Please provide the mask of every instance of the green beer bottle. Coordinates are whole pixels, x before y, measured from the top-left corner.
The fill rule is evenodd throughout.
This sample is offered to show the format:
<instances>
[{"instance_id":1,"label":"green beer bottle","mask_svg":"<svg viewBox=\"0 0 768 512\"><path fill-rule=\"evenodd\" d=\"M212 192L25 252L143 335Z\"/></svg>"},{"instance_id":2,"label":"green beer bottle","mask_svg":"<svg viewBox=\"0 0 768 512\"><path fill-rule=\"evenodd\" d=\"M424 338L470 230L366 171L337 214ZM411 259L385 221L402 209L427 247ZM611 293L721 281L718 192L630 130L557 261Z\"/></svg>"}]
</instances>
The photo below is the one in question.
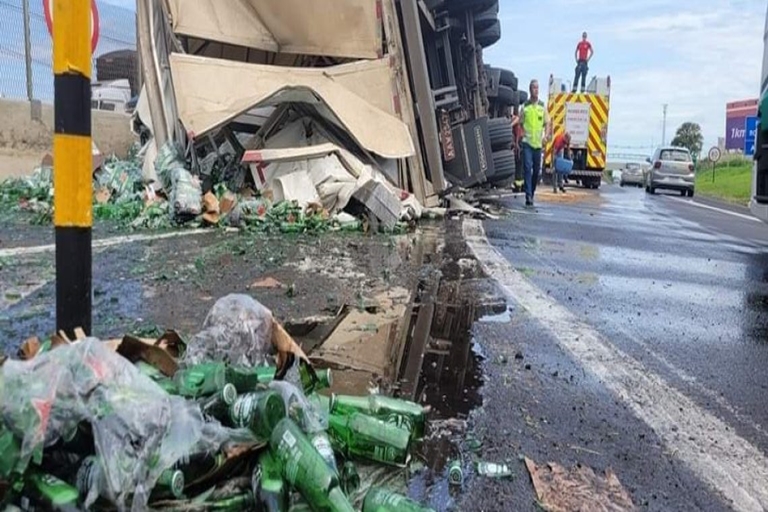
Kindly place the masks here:
<instances>
[{"instance_id":1,"label":"green beer bottle","mask_svg":"<svg viewBox=\"0 0 768 512\"><path fill-rule=\"evenodd\" d=\"M273 455L282 466L282 475L291 486L297 489L308 502L316 506L327 502L331 490L337 487L339 482L337 477L323 459L297 424L289 418L285 418L277 424L272 433L270 441L270 448Z\"/></svg>"},{"instance_id":2,"label":"green beer bottle","mask_svg":"<svg viewBox=\"0 0 768 512\"><path fill-rule=\"evenodd\" d=\"M229 419L234 427L248 428L261 439L269 439L274 428L280 420L286 417L286 411L285 404L280 395L270 390L247 393L237 397L230 409Z\"/></svg>"},{"instance_id":3,"label":"green beer bottle","mask_svg":"<svg viewBox=\"0 0 768 512\"><path fill-rule=\"evenodd\" d=\"M333 382L331 370L329 369L314 370L318 381L314 381L308 369L303 365L301 365L299 371L303 389L306 394L308 395L318 391L332 387Z\"/></svg>"},{"instance_id":4,"label":"green beer bottle","mask_svg":"<svg viewBox=\"0 0 768 512\"><path fill-rule=\"evenodd\" d=\"M371 487L371 489L367 492L363 503L362 512L435 512L433 509L425 507L407 497L385 489L380 487Z\"/></svg>"},{"instance_id":5,"label":"green beer bottle","mask_svg":"<svg viewBox=\"0 0 768 512\"><path fill-rule=\"evenodd\" d=\"M227 382L218 394L206 398L201 404L201 411L205 414L213 417L223 422L228 416L230 408L235 402L238 396L235 386Z\"/></svg>"},{"instance_id":6,"label":"green beer bottle","mask_svg":"<svg viewBox=\"0 0 768 512\"><path fill-rule=\"evenodd\" d=\"M358 412L398 425L411 430L413 439L419 439L423 437L426 423L426 415L424 407L414 402L373 394L366 396L333 395L330 402L330 414L347 415Z\"/></svg>"},{"instance_id":7,"label":"green beer bottle","mask_svg":"<svg viewBox=\"0 0 768 512\"><path fill-rule=\"evenodd\" d=\"M25 490L24 495L31 497L34 502L41 504L48 508L76 510L79 497L79 493L76 488L54 476L49 474L42 473L36 470L32 470L26 475Z\"/></svg>"},{"instance_id":8,"label":"green beer bottle","mask_svg":"<svg viewBox=\"0 0 768 512\"><path fill-rule=\"evenodd\" d=\"M100 461L96 456L88 456L82 462L76 474L75 481L77 490L85 497L91 489L95 489L99 496L103 498L108 498L108 483ZM184 473L177 469L169 469L162 472L158 479L152 492L151 499L155 499L166 496L172 496L176 498L182 498L185 485Z\"/></svg>"},{"instance_id":9,"label":"green beer bottle","mask_svg":"<svg viewBox=\"0 0 768 512\"><path fill-rule=\"evenodd\" d=\"M232 497L205 503L206 510L232 512L236 512L254 510L256 503L253 494L249 491Z\"/></svg>"},{"instance_id":10,"label":"green beer bottle","mask_svg":"<svg viewBox=\"0 0 768 512\"><path fill-rule=\"evenodd\" d=\"M0 479L8 479L18 468L16 467L19 462L20 456L20 444L18 439L10 431L6 430L0 424Z\"/></svg>"},{"instance_id":11,"label":"green beer bottle","mask_svg":"<svg viewBox=\"0 0 768 512\"><path fill-rule=\"evenodd\" d=\"M273 366L257 366L252 368L241 366L230 365L226 367L226 381L234 385L238 393L247 393L256 390L260 384L266 384L272 381L277 369Z\"/></svg>"},{"instance_id":12,"label":"green beer bottle","mask_svg":"<svg viewBox=\"0 0 768 512\"><path fill-rule=\"evenodd\" d=\"M184 397L193 398L210 396L219 393L226 383L226 365L223 363L205 363L178 370L174 376L173 382L178 389L178 394Z\"/></svg>"},{"instance_id":13,"label":"green beer bottle","mask_svg":"<svg viewBox=\"0 0 768 512\"><path fill-rule=\"evenodd\" d=\"M341 479L341 484L344 491L347 496L353 493L359 489L361 483L361 479L353 462L348 461L342 466Z\"/></svg>"},{"instance_id":14,"label":"green beer bottle","mask_svg":"<svg viewBox=\"0 0 768 512\"><path fill-rule=\"evenodd\" d=\"M139 360L134 364L141 374L151 379L169 394L178 394L178 390L172 379L163 374L160 370L142 360Z\"/></svg>"},{"instance_id":15,"label":"green beer bottle","mask_svg":"<svg viewBox=\"0 0 768 512\"><path fill-rule=\"evenodd\" d=\"M326 431L320 431L309 435L312 445L323 458L328 466L337 476L339 473L334 451L332 445L331 441Z\"/></svg>"},{"instance_id":16,"label":"green beer bottle","mask_svg":"<svg viewBox=\"0 0 768 512\"><path fill-rule=\"evenodd\" d=\"M260 454L258 464L254 469L252 477L252 490L257 503L261 510L265 512L286 512L288 509L288 500L289 496L288 491L281 474L281 467L271 454L269 450L265 450Z\"/></svg>"},{"instance_id":17,"label":"green beer bottle","mask_svg":"<svg viewBox=\"0 0 768 512\"><path fill-rule=\"evenodd\" d=\"M330 432L334 441L338 446L340 451L347 455L360 457L386 464L401 466L406 464L409 458L410 434L408 430L361 413L354 413L348 416L331 415L329 419Z\"/></svg>"}]
</instances>

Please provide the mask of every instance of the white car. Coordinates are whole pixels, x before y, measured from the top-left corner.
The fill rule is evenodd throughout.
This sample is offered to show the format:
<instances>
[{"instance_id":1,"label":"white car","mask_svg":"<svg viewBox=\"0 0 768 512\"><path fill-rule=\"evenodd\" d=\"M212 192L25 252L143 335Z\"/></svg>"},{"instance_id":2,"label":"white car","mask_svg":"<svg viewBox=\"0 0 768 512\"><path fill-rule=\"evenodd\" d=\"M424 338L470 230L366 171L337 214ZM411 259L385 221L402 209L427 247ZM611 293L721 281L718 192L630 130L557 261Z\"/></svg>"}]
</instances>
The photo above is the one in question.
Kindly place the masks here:
<instances>
[{"instance_id":1,"label":"white car","mask_svg":"<svg viewBox=\"0 0 768 512\"><path fill-rule=\"evenodd\" d=\"M632 163L627 163L621 171L620 186L630 185L640 187L644 185L643 168L640 164Z\"/></svg>"},{"instance_id":2,"label":"white car","mask_svg":"<svg viewBox=\"0 0 768 512\"><path fill-rule=\"evenodd\" d=\"M663 189L679 191L681 196L693 197L695 186L695 170L691 154L687 147L665 146L657 149L652 158L647 161L652 165L644 174L644 185L647 193L654 194L656 190Z\"/></svg>"}]
</instances>

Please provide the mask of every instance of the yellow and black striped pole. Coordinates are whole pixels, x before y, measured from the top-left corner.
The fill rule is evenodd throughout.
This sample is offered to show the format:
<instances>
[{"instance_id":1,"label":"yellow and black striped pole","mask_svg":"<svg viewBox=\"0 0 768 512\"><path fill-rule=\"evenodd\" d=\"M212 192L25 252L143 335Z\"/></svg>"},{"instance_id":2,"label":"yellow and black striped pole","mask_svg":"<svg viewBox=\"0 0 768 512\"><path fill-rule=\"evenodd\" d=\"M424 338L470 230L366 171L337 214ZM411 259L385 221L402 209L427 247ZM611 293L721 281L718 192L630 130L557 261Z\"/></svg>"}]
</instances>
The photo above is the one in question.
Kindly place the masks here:
<instances>
[{"instance_id":1,"label":"yellow and black striped pole","mask_svg":"<svg viewBox=\"0 0 768 512\"><path fill-rule=\"evenodd\" d=\"M92 224L92 182L91 119L90 103L91 95L91 41L90 32L91 0L53 0L54 126L54 215L56 254L56 328L71 334L75 328L81 327L87 334L91 334L92 278L91 228Z\"/></svg>"}]
</instances>

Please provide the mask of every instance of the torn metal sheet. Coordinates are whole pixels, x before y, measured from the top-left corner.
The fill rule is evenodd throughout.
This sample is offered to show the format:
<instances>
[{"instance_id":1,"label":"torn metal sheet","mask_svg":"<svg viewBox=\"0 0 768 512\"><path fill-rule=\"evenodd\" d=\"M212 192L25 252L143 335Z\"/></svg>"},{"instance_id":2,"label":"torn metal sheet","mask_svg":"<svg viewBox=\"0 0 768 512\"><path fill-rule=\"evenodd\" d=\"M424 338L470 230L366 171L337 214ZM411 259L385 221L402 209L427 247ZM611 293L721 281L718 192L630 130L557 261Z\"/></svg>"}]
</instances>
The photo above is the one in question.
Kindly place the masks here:
<instances>
[{"instance_id":1,"label":"torn metal sheet","mask_svg":"<svg viewBox=\"0 0 768 512\"><path fill-rule=\"evenodd\" d=\"M219 0L166 0L170 11L173 30L176 34L195 37L221 43L273 52L349 58L374 59L381 56L382 38L380 10L376 0L317 0L310 2L303 0L230 0L226 2Z\"/></svg>"},{"instance_id":2,"label":"torn metal sheet","mask_svg":"<svg viewBox=\"0 0 768 512\"><path fill-rule=\"evenodd\" d=\"M406 158L416 154L407 124L377 108L330 77L324 69L303 69L249 64L173 53L170 61L180 120L190 133L199 136L219 127L254 107L276 104L276 96L286 92L291 92L291 98L279 97L280 102L289 101L321 105L316 110L322 116L341 127L365 150L386 158Z\"/></svg>"}]
</instances>

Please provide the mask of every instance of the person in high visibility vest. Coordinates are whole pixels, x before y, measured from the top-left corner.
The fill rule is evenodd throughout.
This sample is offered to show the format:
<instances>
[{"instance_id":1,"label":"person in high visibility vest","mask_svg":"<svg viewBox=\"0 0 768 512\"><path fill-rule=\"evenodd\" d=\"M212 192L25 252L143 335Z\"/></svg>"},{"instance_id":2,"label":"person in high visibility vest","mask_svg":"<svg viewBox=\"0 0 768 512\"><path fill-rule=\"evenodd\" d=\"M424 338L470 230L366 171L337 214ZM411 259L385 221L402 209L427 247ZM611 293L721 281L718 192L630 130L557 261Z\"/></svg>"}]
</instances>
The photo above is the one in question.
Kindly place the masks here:
<instances>
[{"instance_id":1,"label":"person in high visibility vest","mask_svg":"<svg viewBox=\"0 0 768 512\"><path fill-rule=\"evenodd\" d=\"M551 130L550 120L545 105L539 98L539 83L535 79L530 82L529 91L529 100L520 108L520 124L523 133L522 148L522 155L524 170L524 184L526 199L526 206L533 206L536 187L539 182L542 162L542 148Z\"/></svg>"}]
</instances>

